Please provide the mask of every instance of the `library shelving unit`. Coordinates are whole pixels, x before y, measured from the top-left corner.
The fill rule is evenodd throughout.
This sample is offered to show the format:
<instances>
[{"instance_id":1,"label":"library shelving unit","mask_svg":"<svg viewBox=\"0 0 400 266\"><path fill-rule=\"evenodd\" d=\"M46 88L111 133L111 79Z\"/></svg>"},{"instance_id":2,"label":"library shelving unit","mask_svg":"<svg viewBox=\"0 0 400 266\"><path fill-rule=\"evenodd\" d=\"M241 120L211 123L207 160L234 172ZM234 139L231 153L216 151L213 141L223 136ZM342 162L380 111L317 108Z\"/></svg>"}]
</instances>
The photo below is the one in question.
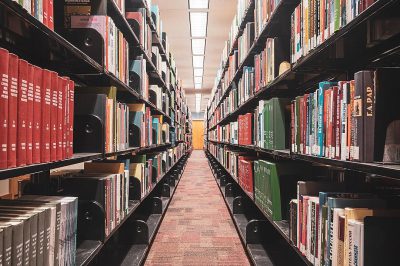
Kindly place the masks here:
<instances>
[{"instance_id":1,"label":"library shelving unit","mask_svg":"<svg viewBox=\"0 0 400 266\"><path fill-rule=\"evenodd\" d=\"M253 263L257 265L313 265L308 253L301 252L290 237L289 220L274 221L255 201L254 196L248 194L227 165L232 164L226 154L231 152L261 160L298 163L310 168L316 165L323 167L329 171L342 173L346 184L360 184L372 176L394 181L400 178L400 167L398 163L364 162L352 160L342 160L306 154L293 151L293 117L289 118L286 127L289 140L285 148L279 150L262 148L257 142L257 133L254 121L249 125L252 145L243 145L238 142L238 131L243 130L241 126L232 133L231 123L238 121L239 117L248 113L254 113L261 101L267 101L273 98L287 98L294 104L296 97L315 91L321 81L352 80L356 72L368 69L376 69L399 66L400 38L399 30L389 31L397 23L391 24L399 19L400 1L393 0L357 1L366 5L363 11L341 26L303 55L290 61L294 49L291 37L296 30L293 25L296 8L300 5L316 4L319 8L322 1L306 1L294 0L266 1L248 0L248 7L244 10L243 21L238 23L238 32L222 61L207 109L205 126L208 133L206 137L206 154L210 161L210 165L229 209L242 241ZM268 38L279 38L279 43L284 60L291 67L281 70L275 69L275 76L256 91L251 83L241 91L238 84L242 79L245 67L255 67L255 56L264 51ZM273 2L271 12L243 55L241 61L237 61L233 72L229 73L230 59L240 47L238 40L255 19L256 9L261 2L266 3ZM232 102L237 100L239 93L247 93L246 97L235 106ZM384 28L388 32L384 38L378 31ZM381 21L386 21L386 27L377 26ZM319 17L314 26L320 27ZM300 31L305 27L304 22L299 27ZM238 93L231 98L232 93Z\"/></svg>"},{"instance_id":2,"label":"library shelving unit","mask_svg":"<svg viewBox=\"0 0 400 266\"><path fill-rule=\"evenodd\" d=\"M166 48L165 32L158 32L153 21L151 9L148 5L149 1L126 1L126 10L133 11L139 8L147 9L146 20L151 30L151 46L158 47L161 60L167 67L163 71L157 68L154 58L146 51L136 33L137 29L130 24L119 5L121 1L106 0L96 1L106 8L106 14L100 14L110 18L126 40L130 53L125 55L128 62L140 58L145 60L145 71L148 76L149 85L156 85L162 89L162 93L168 95L168 104L160 106L151 101L131 84L140 84L140 77L131 74L127 82L120 79L107 68L104 58L105 47L96 43L98 36L84 30L69 31L61 28L51 29L16 2L11 0L0 1L0 47L38 67L51 70L68 77L75 82L75 88L95 87L116 87L116 99L123 104L143 104L151 115L161 116L164 122L168 124L169 130L167 137L150 145L139 147L131 147L107 152L99 147L95 152L74 152L70 158L16 167L0 169L0 180L26 175L30 176L28 191L17 191L22 195L26 193L49 195L51 185L48 178L51 172L85 162L99 162L131 158L137 155L157 154L161 152L170 152L169 164L165 165L160 176L151 184L151 188L144 196L140 191L140 180L130 183L128 212L120 222L105 238L82 239L77 235L76 260L70 265L115 265L116 260L125 265L139 265L143 263L152 242L172 197L191 151L191 118L172 55ZM89 210L85 213L78 212L78 219L86 219L88 228L99 226L97 217ZM54 1L54 21L58 20L61 15L65 1ZM99 133L103 138L99 141L105 143L105 136ZM75 93L75 102L81 96ZM82 209L79 202L78 210ZM127 67L127 72L132 71Z\"/></svg>"}]
</instances>

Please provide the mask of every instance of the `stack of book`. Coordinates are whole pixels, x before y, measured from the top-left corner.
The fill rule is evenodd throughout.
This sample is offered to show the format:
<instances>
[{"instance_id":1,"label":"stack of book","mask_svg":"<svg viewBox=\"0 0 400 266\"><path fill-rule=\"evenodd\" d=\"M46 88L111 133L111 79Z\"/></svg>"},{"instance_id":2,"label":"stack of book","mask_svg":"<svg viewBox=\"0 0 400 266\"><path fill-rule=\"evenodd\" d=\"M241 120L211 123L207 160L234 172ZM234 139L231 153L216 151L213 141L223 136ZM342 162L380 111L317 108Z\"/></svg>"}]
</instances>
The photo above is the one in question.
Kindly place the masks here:
<instances>
[{"instance_id":1,"label":"stack of book","mask_svg":"<svg viewBox=\"0 0 400 266\"><path fill-rule=\"evenodd\" d=\"M313 49L320 45L342 27L346 25L370 6L373 4L374 0L362 1L354 1L350 0L340 1L332 1L328 2L319 0L301 0L300 4L295 9L291 16L291 62L293 63L309 53Z\"/></svg>"},{"instance_id":2,"label":"stack of book","mask_svg":"<svg viewBox=\"0 0 400 266\"><path fill-rule=\"evenodd\" d=\"M55 72L35 66L4 49L0 49L0 75L2 79L0 105L0 118L3 122L0 131L0 141L2 149L0 151L0 168L8 168L36 163L43 163L61 160L72 157L73 151L73 128L74 106L74 82L67 77L61 77Z\"/></svg>"},{"instance_id":3,"label":"stack of book","mask_svg":"<svg viewBox=\"0 0 400 266\"><path fill-rule=\"evenodd\" d=\"M105 113L104 126L105 152L107 153L125 150L129 147L129 143L128 139L129 133L129 108L127 104L124 104L117 101L117 87L82 87L76 91L80 98L84 95L83 100L88 101L83 104L79 98L76 110L80 115L83 108L84 110L89 105L105 105L101 107ZM104 102L102 97L98 97L104 94L106 98Z\"/></svg>"},{"instance_id":4,"label":"stack of book","mask_svg":"<svg viewBox=\"0 0 400 266\"><path fill-rule=\"evenodd\" d=\"M129 71L132 78L129 85L132 88L140 94L144 99L148 100L149 98L149 84L150 84L146 66L146 59L143 58L143 56L140 56L136 59L131 61Z\"/></svg>"},{"instance_id":5,"label":"stack of book","mask_svg":"<svg viewBox=\"0 0 400 266\"><path fill-rule=\"evenodd\" d=\"M152 54L152 39L153 41L152 32L150 26L147 22L146 16L147 17L146 11L147 12L146 8L139 8L135 11L129 11L125 13L125 16L132 29L135 33L139 40L139 43L142 47L146 53L149 58L151 58Z\"/></svg>"},{"instance_id":6,"label":"stack of book","mask_svg":"<svg viewBox=\"0 0 400 266\"><path fill-rule=\"evenodd\" d=\"M397 144L400 140L395 127L399 122L399 116L396 108L397 104L396 100L398 93L395 87L395 79L400 73L398 69L388 69L372 71L360 71L355 74L354 80L334 82L320 82L317 91L297 97L292 103L291 148L293 152L335 159L368 162L399 162Z\"/></svg>"},{"instance_id":7,"label":"stack of book","mask_svg":"<svg viewBox=\"0 0 400 266\"><path fill-rule=\"evenodd\" d=\"M238 55L239 59L238 60L240 66L246 58L249 51L254 41L254 22L248 22L245 27L243 31L243 33L238 39Z\"/></svg>"},{"instance_id":8,"label":"stack of book","mask_svg":"<svg viewBox=\"0 0 400 266\"><path fill-rule=\"evenodd\" d=\"M26 0L22 1L15 1L31 15L50 29L54 31L54 5L53 0L35 0L37 1L29 0Z\"/></svg>"},{"instance_id":9,"label":"stack of book","mask_svg":"<svg viewBox=\"0 0 400 266\"><path fill-rule=\"evenodd\" d=\"M0 261L6 265L75 265L78 201L76 197L33 196L27 195L17 200L0 200L0 218L1 228L0 239L3 246L1 250L2 255Z\"/></svg>"},{"instance_id":10,"label":"stack of book","mask_svg":"<svg viewBox=\"0 0 400 266\"><path fill-rule=\"evenodd\" d=\"M107 237L113 230L124 218L128 214L129 191L129 160L120 161L109 161L85 163L83 173L76 173L66 174L62 176L62 187L64 195L68 195L78 197L80 201L96 201L104 210L104 235ZM78 227L81 234L78 236L82 237L84 228ZM56 179L60 178L56 172L51 178ZM78 222L82 222L82 216Z\"/></svg>"},{"instance_id":11,"label":"stack of book","mask_svg":"<svg viewBox=\"0 0 400 266\"><path fill-rule=\"evenodd\" d=\"M370 242L379 239L386 245L393 244L394 239L389 235L398 235L398 230L395 225L399 222L400 210L386 209L390 201L378 198L375 194L360 192L345 192L342 184L312 181L299 181L297 185L297 198L290 201L290 239L313 265L362 265L376 261L375 253L384 254L385 247L381 245L375 245ZM381 262L387 261L389 257L380 257Z\"/></svg>"},{"instance_id":12,"label":"stack of book","mask_svg":"<svg viewBox=\"0 0 400 266\"><path fill-rule=\"evenodd\" d=\"M288 99L282 98L273 98L270 100L260 100L255 112L254 119L255 121L253 131L255 137L254 144L262 148L269 149L278 150L289 149L289 132L290 114L287 110L290 103Z\"/></svg>"}]
</instances>

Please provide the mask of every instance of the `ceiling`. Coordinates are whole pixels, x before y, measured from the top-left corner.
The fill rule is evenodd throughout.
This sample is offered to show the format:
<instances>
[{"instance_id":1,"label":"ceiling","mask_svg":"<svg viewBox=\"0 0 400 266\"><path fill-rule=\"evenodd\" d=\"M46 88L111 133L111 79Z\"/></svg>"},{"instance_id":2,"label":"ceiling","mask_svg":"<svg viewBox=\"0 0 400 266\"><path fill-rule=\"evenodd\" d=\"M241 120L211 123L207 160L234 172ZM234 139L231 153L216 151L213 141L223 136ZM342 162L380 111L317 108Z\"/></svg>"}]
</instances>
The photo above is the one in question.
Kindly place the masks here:
<instances>
[{"instance_id":1,"label":"ceiling","mask_svg":"<svg viewBox=\"0 0 400 266\"><path fill-rule=\"evenodd\" d=\"M159 5L161 19L163 24L163 31L167 32L168 39L171 51L174 56L178 70L179 77L181 80L187 96L189 108L195 112L195 93L202 93L201 110L205 109L213 86L216 74L220 64L221 56L225 43L228 38L232 21L236 11L237 0L210 0L208 14L208 23L205 54L203 81L203 88L199 90L194 90L194 82L192 60L191 37L190 31L189 8L188 0L152 0L152 3Z\"/></svg>"}]
</instances>

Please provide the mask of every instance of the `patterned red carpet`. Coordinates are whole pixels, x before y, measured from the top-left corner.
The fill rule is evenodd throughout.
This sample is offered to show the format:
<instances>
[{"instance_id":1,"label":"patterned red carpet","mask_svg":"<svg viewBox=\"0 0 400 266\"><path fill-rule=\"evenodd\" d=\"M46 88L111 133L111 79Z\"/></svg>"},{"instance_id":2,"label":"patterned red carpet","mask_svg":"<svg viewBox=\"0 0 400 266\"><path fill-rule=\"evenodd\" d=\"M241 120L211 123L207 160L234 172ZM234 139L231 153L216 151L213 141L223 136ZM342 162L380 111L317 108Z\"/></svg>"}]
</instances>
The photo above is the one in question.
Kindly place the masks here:
<instances>
[{"instance_id":1,"label":"patterned red carpet","mask_svg":"<svg viewBox=\"0 0 400 266\"><path fill-rule=\"evenodd\" d=\"M184 173L169 207L152 246L145 265L239 265L249 265L247 257L223 199L212 174L203 151L194 151L191 156Z\"/></svg>"}]
</instances>

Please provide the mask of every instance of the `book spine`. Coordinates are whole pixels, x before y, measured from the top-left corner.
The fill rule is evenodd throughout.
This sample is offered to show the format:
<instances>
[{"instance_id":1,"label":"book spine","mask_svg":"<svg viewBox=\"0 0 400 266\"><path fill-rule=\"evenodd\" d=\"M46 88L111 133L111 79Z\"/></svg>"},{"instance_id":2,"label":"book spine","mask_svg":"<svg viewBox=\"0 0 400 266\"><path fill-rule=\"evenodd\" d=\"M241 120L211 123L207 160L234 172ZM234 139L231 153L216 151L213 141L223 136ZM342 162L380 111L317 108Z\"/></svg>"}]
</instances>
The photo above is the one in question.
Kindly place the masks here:
<instances>
[{"instance_id":1,"label":"book spine","mask_svg":"<svg viewBox=\"0 0 400 266\"><path fill-rule=\"evenodd\" d=\"M55 72L51 72L51 102L50 125L51 129L50 130L50 160L52 161L56 161L57 159L57 150L58 144L57 140L58 130L58 96L59 92L58 83L58 74Z\"/></svg>"},{"instance_id":2,"label":"book spine","mask_svg":"<svg viewBox=\"0 0 400 266\"><path fill-rule=\"evenodd\" d=\"M364 101L363 110L364 116L363 114L364 122L363 135L364 143L362 143L364 153L363 157L365 162L374 162L374 154L375 132L375 104L376 100L375 97L376 93L376 89L374 85L375 75L375 71L365 71L363 84L364 86L363 91L364 95L363 97Z\"/></svg>"},{"instance_id":3,"label":"book spine","mask_svg":"<svg viewBox=\"0 0 400 266\"><path fill-rule=\"evenodd\" d=\"M41 68L34 66L34 79L33 83L34 89L34 93L33 116L33 132L32 134L33 138L33 142L32 163L40 163L41 161L41 114L41 105L42 105L41 101L42 95L41 96L42 81L42 77L43 73Z\"/></svg>"},{"instance_id":4,"label":"book spine","mask_svg":"<svg viewBox=\"0 0 400 266\"><path fill-rule=\"evenodd\" d=\"M8 138L9 112L9 53L7 50L0 48L0 169L8 168L7 167Z\"/></svg>"},{"instance_id":5,"label":"book spine","mask_svg":"<svg viewBox=\"0 0 400 266\"><path fill-rule=\"evenodd\" d=\"M34 67L30 64L28 64L28 80L27 101L27 135L26 140L27 138L27 143L26 162L28 165L33 163L33 128L34 106L34 84L33 86L34 78Z\"/></svg>"},{"instance_id":6,"label":"book spine","mask_svg":"<svg viewBox=\"0 0 400 266\"><path fill-rule=\"evenodd\" d=\"M52 102L51 77L51 72L48 70L43 70L42 82L41 93L42 97L41 98L41 115L42 113L41 120L41 162L49 162L51 157L50 154L51 130L51 112L53 113L51 109Z\"/></svg>"},{"instance_id":7,"label":"book spine","mask_svg":"<svg viewBox=\"0 0 400 266\"><path fill-rule=\"evenodd\" d=\"M364 96L365 96L364 92L365 88L365 78L367 74L366 71L361 71L356 73L355 74L355 84L353 106L353 112L354 122L353 127L354 132L353 139L354 137L353 148L353 160L358 161L364 162L364 121L365 113L364 115L365 107L365 100Z\"/></svg>"},{"instance_id":8,"label":"book spine","mask_svg":"<svg viewBox=\"0 0 400 266\"><path fill-rule=\"evenodd\" d=\"M17 109L18 103L18 74L19 60L17 56L13 54L9 54L9 72L8 76L9 80L9 94L8 113L9 117L8 124L8 154L7 152L8 167L15 167L17 164L17 122L18 124L17 117L18 117L17 113L18 107Z\"/></svg>"},{"instance_id":9,"label":"book spine","mask_svg":"<svg viewBox=\"0 0 400 266\"><path fill-rule=\"evenodd\" d=\"M54 0L44 0L44 3L45 5L47 1L47 14L48 18L47 25L51 30L54 30Z\"/></svg>"},{"instance_id":10,"label":"book spine","mask_svg":"<svg viewBox=\"0 0 400 266\"><path fill-rule=\"evenodd\" d=\"M64 120L63 104L65 95L65 88L66 82L63 78L59 77L57 77L57 96L58 94L57 101L57 111L56 132L56 160L62 160L63 158L63 137L64 131L65 131L63 126Z\"/></svg>"},{"instance_id":11,"label":"book spine","mask_svg":"<svg viewBox=\"0 0 400 266\"><path fill-rule=\"evenodd\" d=\"M17 116L17 166L21 166L26 165L26 133L27 129L26 126L28 95L28 64L25 60L19 59L18 66L18 93Z\"/></svg>"},{"instance_id":12,"label":"book spine","mask_svg":"<svg viewBox=\"0 0 400 266\"><path fill-rule=\"evenodd\" d=\"M341 155L341 136L342 132L341 127L342 123L341 122L342 113L341 110L342 104L341 104L343 96L343 87L340 85L338 88L336 100L336 108L335 127L335 159L340 159Z\"/></svg>"}]
</instances>

